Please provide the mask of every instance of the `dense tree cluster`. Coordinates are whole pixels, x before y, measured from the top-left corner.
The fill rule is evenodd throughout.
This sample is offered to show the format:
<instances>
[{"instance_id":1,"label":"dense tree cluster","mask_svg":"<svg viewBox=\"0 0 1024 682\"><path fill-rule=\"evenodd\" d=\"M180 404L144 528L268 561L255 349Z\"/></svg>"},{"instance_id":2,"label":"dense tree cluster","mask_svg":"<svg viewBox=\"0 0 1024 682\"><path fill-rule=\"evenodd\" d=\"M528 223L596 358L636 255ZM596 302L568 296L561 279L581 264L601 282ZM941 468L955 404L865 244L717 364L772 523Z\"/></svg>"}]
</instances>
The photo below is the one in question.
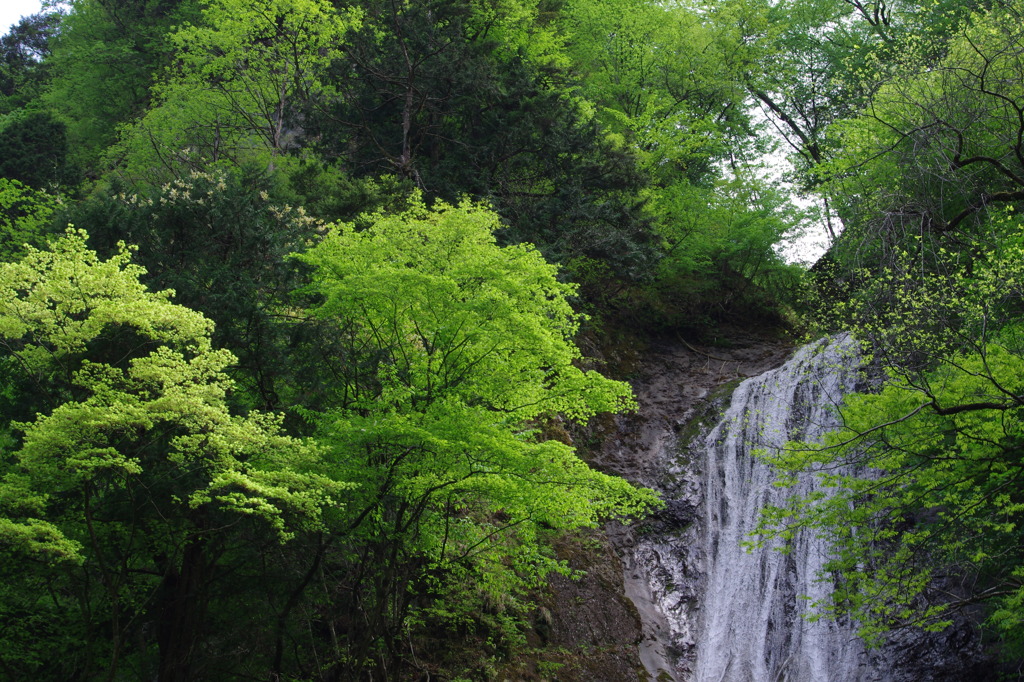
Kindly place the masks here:
<instances>
[{"instance_id":1,"label":"dense tree cluster","mask_svg":"<svg viewBox=\"0 0 1024 682\"><path fill-rule=\"evenodd\" d=\"M481 658L499 659L520 643L530 592L567 567L551 551L558 534L651 509L653 494L589 469L561 426L632 407L628 387L591 371L576 346L581 325L701 333L722 320L786 320L802 309L812 329L853 329L888 378L884 389L848 401L843 430L822 444L800 444L774 457L784 470L855 464L862 475L833 475L835 496L766 513L765 531L789 534L794 524L832 535L845 588L828 608L857 615L873 631L908 621L939 621L950 600L928 602L937 574L975 577L978 588L957 598L988 601L993 622L1011 640L1021 631L1020 438L1021 202L1024 198L1024 96L1020 0L707 0L669 3L643 0L77 0L22 20L0 39L0 561L0 675L14 679L403 679L467 675L466 662L421 656L428 635L477 636ZM819 219L837 239L812 276L782 261L775 247L810 220L791 200L792 191L814 192L825 201ZM789 191L773 179L762 159L779 145L793 160Z\"/></svg>"},{"instance_id":2,"label":"dense tree cluster","mask_svg":"<svg viewBox=\"0 0 1024 682\"><path fill-rule=\"evenodd\" d=\"M830 76L830 83L850 83L845 97L830 93L825 128L813 126L796 101L778 103L779 118L808 167L807 180L824 190L845 230L816 269L817 325L826 330L852 329L864 344L880 382L872 393L851 397L840 410L843 427L820 443L795 443L766 457L786 473L817 471L832 492L792 500L786 507L767 511L762 530L774 536L808 531L830 538L835 554L826 569L842 581L825 610L854 616L872 638L905 624L944 627L961 607L985 603L986 626L1020 651L1024 621L1024 546L1021 542L1021 413L1024 403L1020 374L1024 351L1020 341L1022 224L1019 216L1024 174L1023 4L1014 0L988 3L849 2L832 5L851 19L808 33L827 42L812 47L821 62L844 73ZM838 48L844 58L826 55Z\"/></svg>"},{"instance_id":3,"label":"dense tree cluster","mask_svg":"<svg viewBox=\"0 0 1024 682\"><path fill-rule=\"evenodd\" d=\"M760 308L777 272L788 272L771 247L792 224L789 208L758 181L738 143L757 140L726 38L692 12L647 2L222 0L78 1L20 21L0 40L0 246L2 258L0 440L1 675L13 679L405 678L419 665L436 674L458 675L467 664L423 657L422 638L476 631L481 661L520 642L529 593L566 568L550 549L560 533L651 509L653 496L586 467L560 426L632 407L628 388L588 370L574 343L585 310L601 318L699 330L716 318ZM713 301L716 282L735 288L726 306Z\"/></svg>"}]
</instances>

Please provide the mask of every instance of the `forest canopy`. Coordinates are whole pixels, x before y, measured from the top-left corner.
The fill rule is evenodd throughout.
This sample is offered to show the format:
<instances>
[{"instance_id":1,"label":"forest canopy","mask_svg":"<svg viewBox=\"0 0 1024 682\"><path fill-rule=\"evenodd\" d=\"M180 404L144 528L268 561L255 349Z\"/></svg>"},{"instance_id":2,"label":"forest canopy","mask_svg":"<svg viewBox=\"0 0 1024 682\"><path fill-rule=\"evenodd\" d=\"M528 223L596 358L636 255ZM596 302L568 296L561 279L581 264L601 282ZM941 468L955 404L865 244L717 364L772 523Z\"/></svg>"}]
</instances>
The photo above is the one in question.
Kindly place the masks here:
<instances>
[{"instance_id":1,"label":"forest canopy","mask_svg":"<svg viewBox=\"0 0 1024 682\"><path fill-rule=\"evenodd\" d=\"M839 588L822 608L833 615L852 615L874 642L891 629L912 625L941 628L968 613L1004 644L1006 654L1019 655L1022 642L1022 568L1020 475L1021 251L1020 201L1024 198L1024 91L1020 2L941 6L929 14L910 3L854 3L875 32L856 72L862 87L858 107L830 124L822 138L826 152L811 174L829 196L845 229L815 272L816 329L853 331L869 355L873 389L847 399L839 411L842 427L819 443L794 443L766 457L789 479L799 471L815 471L830 492L795 498L781 508L766 511L761 531L784 538L801 531L826 537L835 552L825 571L840 577Z\"/></svg>"},{"instance_id":2,"label":"forest canopy","mask_svg":"<svg viewBox=\"0 0 1024 682\"><path fill-rule=\"evenodd\" d=\"M884 382L843 407L844 428L821 444L797 444L774 458L784 473L851 463L872 473L831 478L836 495L766 512L764 530L784 535L800 528L832 538L845 587L825 609L859 617L870 634L910 622L940 625L955 606L981 602L1000 637L1020 640L1022 597L1019 479L1021 205L1024 200L1024 3L951 0L422 0L73 0L21 20L0 37L0 560L0 675L12 679L416 679L454 679L492 669L526 648L530 606L553 574L577 577L556 549L567 534L656 509L656 496L586 464L604 419L635 408L613 345L663 338L715 339L732 325L858 335ZM829 234L830 250L813 268L785 263L779 244L810 227ZM939 600L935 577L972 576L978 589ZM430 637L473 647L423 658Z\"/></svg>"}]
</instances>

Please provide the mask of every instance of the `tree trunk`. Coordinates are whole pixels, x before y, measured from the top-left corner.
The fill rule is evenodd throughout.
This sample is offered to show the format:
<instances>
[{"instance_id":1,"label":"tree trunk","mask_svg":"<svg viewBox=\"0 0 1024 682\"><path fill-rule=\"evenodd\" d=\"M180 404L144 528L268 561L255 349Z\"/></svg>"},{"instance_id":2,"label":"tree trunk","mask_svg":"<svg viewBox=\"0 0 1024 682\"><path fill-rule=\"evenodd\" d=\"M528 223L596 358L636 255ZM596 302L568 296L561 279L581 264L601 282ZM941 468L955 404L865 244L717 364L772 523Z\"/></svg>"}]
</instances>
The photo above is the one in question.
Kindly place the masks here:
<instances>
[{"instance_id":1,"label":"tree trunk","mask_svg":"<svg viewBox=\"0 0 1024 682\"><path fill-rule=\"evenodd\" d=\"M180 567L170 569L163 582L160 615L159 640L159 682L187 682L194 677L196 658L196 647L200 640L206 603L203 588L206 573L204 542L194 535L187 541L183 553Z\"/></svg>"}]
</instances>

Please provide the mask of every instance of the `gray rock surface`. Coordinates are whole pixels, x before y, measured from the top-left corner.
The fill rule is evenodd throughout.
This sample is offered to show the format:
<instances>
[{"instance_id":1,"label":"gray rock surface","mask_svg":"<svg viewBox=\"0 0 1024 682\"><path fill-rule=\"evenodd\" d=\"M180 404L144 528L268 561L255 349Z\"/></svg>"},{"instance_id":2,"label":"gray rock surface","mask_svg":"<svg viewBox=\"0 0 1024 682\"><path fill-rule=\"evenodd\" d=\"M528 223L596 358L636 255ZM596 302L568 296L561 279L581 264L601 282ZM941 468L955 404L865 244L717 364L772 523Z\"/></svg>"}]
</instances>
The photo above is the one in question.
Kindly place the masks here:
<instances>
[{"instance_id":1,"label":"gray rock surface","mask_svg":"<svg viewBox=\"0 0 1024 682\"><path fill-rule=\"evenodd\" d=\"M701 500L699 473L687 464L685 453L680 458L680 446L713 424L736 382L780 365L792 350L791 344L739 330L729 331L729 347L707 346L676 339L651 347L640 360L632 383L639 408L635 414L618 416L593 465L658 491L668 504L652 519L630 528L610 524L607 532L623 558L624 591L637 607L643 626L640 656L649 679L668 681L687 680L693 660L693 633L679 626L691 621L684 615L697 606L703 562L693 520Z\"/></svg>"}]
</instances>

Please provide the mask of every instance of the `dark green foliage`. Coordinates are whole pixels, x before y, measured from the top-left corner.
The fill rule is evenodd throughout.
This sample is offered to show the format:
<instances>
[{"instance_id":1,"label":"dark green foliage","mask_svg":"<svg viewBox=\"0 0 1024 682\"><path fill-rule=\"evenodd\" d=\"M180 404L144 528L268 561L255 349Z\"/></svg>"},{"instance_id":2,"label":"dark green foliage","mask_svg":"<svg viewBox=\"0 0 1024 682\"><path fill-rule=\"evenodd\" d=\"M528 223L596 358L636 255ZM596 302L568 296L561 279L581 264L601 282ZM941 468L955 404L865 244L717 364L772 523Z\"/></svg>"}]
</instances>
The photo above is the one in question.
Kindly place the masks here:
<instances>
[{"instance_id":1,"label":"dark green foliage","mask_svg":"<svg viewBox=\"0 0 1024 682\"><path fill-rule=\"evenodd\" d=\"M150 88L158 71L170 62L166 33L171 27L194 16L197 3L193 0L84 0L74 4L73 10L63 20L58 38L52 43L52 81L44 98L50 107L61 114L68 125L75 158L94 176L102 172L100 156L116 140L118 126L143 113L150 99Z\"/></svg>"},{"instance_id":2,"label":"dark green foliage","mask_svg":"<svg viewBox=\"0 0 1024 682\"><path fill-rule=\"evenodd\" d=\"M283 408L279 378L290 366L285 357L288 331L285 299L298 282L296 264L285 260L286 254L303 248L306 241L317 236L318 224L300 208L280 205L270 199L271 186L260 173L192 174L187 180L177 181L144 195L127 195L112 188L70 208L61 215L59 222L89 226L92 243L102 255L114 253L120 240L138 246L136 260L148 269L143 281L154 289L175 289L177 303L201 312L215 322L214 343L237 354L238 362L231 372L249 403L262 409Z\"/></svg>"},{"instance_id":3,"label":"dark green foliage","mask_svg":"<svg viewBox=\"0 0 1024 682\"><path fill-rule=\"evenodd\" d=\"M0 130L0 177L18 180L33 187L51 189L73 187L77 181L77 174L69 160L69 151L66 125L47 111L23 111L9 116Z\"/></svg>"},{"instance_id":4,"label":"dark green foliage","mask_svg":"<svg viewBox=\"0 0 1024 682\"><path fill-rule=\"evenodd\" d=\"M340 164L330 165L315 157L301 159L289 172L285 182L276 183L274 195L287 203L302 206L315 218L328 222L337 221L366 223L369 215L378 211L389 212L400 212L407 208L415 189L411 182L394 176L370 177L355 177L341 168Z\"/></svg>"},{"instance_id":5,"label":"dark green foliage","mask_svg":"<svg viewBox=\"0 0 1024 682\"><path fill-rule=\"evenodd\" d=\"M531 241L550 257L563 263L584 256L610 262L620 277L639 278L650 276L656 257L638 193L646 182L629 155L603 140L599 129L564 85L565 76L494 39L505 16L483 19L475 13L475 2L460 2L364 3L364 28L353 35L335 76L342 96L336 105L314 117L309 132L316 135L318 149L331 157L345 155L357 176L398 175L423 190L426 197L456 201L461 195L490 201L510 227L502 237L509 242Z\"/></svg>"},{"instance_id":6,"label":"dark green foliage","mask_svg":"<svg viewBox=\"0 0 1024 682\"><path fill-rule=\"evenodd\" d=\"M10 283L0 294L0 516L0 677L15 679L404 679L427 673L479 678L524 642L520 620L550 571L569 572L551 553L554 535L648 507L653 497L586 467L569 444L546 437L545 425L626 407L628 388L589 371L574 344L583 306L601 316L617 311L650 327L705 327L714 317L777 311L779 291L799 277L781 265L772 245L800 217L750 163L761 150L744 99L743 79L762 56L763 2L729 2L721 14L652 0L350 0L76 0L65 16L33 16L2 41L0 130L1 255L12 262L70 223L87 230L102 263L71 234L50 254L0 268ZM23 299L41 265L51 297ZM431 656L425 647L477 647L473 656ZM48 217L58 200L40 188L66 195L56 220ZM190 331L170 340L160 335L175 324ZM175 289L174 302L143 290ZM320 220L347 223L332 232Z\"/></svg>"},{"instance_id":7,"label":"dark green foliage","mask_svg":"<svg viewBox=\"0 0 1024 682\"><path fill-rule=\"evenodd\" d=\"M37 14L23 18L0 39L0 115L9 113L27 105L38 96L45 81L48 68L46 61L51 52L51 42L59 29L61 15L56 12Z\"/></svg>"}]
</instances>

